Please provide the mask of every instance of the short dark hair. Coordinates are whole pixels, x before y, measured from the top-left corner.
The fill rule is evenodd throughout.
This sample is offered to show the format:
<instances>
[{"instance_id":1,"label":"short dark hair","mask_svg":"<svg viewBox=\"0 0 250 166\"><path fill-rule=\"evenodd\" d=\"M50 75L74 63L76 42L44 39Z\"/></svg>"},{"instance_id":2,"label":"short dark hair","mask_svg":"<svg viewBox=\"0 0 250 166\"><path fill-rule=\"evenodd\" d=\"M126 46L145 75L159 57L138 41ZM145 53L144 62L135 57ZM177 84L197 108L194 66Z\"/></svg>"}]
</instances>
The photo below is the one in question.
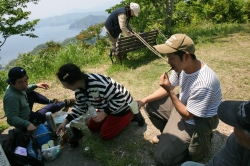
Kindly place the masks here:
<instances>
[{"instance_id":1,"label":"short dark hair","mask_svg":"<svg viewBox=\"0 0 250 166\"><path fill-rule=\"evenodd\" d=\"M179 50L173 53L177 55L178 55L181 61L183 60L183 56L186 52ZM192 59L195 60L196 60L196 55L194 54L190 54Z\"/></svg>"},{"instance_id":2,"label":"short dark hair","mask_svg":"<svg viewBox=\"0 0 250 166\"><path fill-rule=\"evenodd\" d=\"M11 84L15 84L17 79L24 78L22 77L27 76L28 79L28 77L25 69L21 67L13 67L13 69L12 67L8 73L8 79L6 81L8 84L13 83Z\"/></svg>"},{"instance_id":3,"label":"short dark hair","mask_svg":"<svg viewBox=\"0 0 250 166\"><path fill-rule=\"evenodd\" d=\"M84 79L84 74L85 76L84 72L82 72L78 66L72 63L68 63L66 64L61 66L56 74L58 78L61 82L65 82L70 85L72 85L76 83L78 81Z\"/></svg>"}]
</instances>

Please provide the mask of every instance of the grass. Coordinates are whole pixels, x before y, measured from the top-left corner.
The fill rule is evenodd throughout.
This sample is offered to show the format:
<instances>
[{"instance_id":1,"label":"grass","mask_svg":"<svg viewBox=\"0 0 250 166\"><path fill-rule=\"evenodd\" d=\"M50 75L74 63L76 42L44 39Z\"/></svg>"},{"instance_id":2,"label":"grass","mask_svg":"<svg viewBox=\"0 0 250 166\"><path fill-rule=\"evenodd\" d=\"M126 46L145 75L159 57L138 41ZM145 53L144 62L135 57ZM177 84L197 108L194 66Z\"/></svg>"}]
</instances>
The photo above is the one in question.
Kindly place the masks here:
<instances>
[{"instance_id":1,"label":"grass","mask_svg":"<svg viewBox=\"0 0 250 166\"><path fill-rule=\"evenodd\" d=\"M38 90L43 94L52 98L57 98L62 99L74 96L73 92L63 88L55 77L55 74L60 65L69 62L77 63L84 71L98 73L108 75L126 87L132 94L135 100L141 99L151 93L159 87L158 83L160 75L169 69L169 65L163 60L147 50L139 51L128 54L128 60L124 60L122 65L118 64L112 64L108 56L108 51L102 53L97 50L84 50L74 45L61 49L56 55L43 55L47 58L31 57L25 57L26 65L22 64L27 70L30 78L30 82L46 82L50 84L50 91ZM196 35L195 30L189 31L186 30L187 34L191 34L195 36L196 50L196 54L199 59L203 61L215 71L221 82L223 96L223 100L249 100L250 81L249 77L250 73L250 63L249 59L250 45L250 30L249 25L221 25L221 27L212 27L207 34L202 30L196 32L204 35ZM143 127L138 127L136 123L131 123L118 137L111 141L105 141L100 139L98 134L91 133L85 128L83 128L85 138L81 143L83 150L83 156L86 161L95 160L101 165L107 166L125 166L130 165L145 166L154 165L153 154L155 146L149 142L150 138L157 133L156 129L151 125L149 120L146 119L147 124ZM6 72L0 73L0 80L3 87L2 94L6 84L2 84L6 77ZM0 120L0 131L8 126L5 119ZM83 148L87 146L91 148L87 153ZM214 154L203 160L205 164ZM33 67L31 62L35 64ZM1 102L0 107L3 108ZM142 112L145 117L145 113Z\"/></svg>"}]
</instances>

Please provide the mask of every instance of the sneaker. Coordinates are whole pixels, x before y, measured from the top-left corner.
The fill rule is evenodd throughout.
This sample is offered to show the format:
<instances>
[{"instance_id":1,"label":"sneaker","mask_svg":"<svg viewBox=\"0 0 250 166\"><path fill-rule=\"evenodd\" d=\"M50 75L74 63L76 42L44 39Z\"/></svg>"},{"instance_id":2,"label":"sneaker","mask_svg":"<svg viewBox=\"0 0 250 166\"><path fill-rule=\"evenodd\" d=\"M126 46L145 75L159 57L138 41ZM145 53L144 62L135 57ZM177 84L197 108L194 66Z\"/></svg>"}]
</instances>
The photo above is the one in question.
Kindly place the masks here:
<instances>
[{"instance_id":1,"label":"sneaker","mask_svg":"<svg viewBox=\"0 0 250 166\"><path fill-rule=\"evenodd\" d=\"M64 100L65 104L65 107L70 107L74 106L76 100L74 99L66 99Z\"/></svg>"},{"instance_id":2,"label":"sneaker","mask_svg":"<svg viewBox=\"0 0 250 166\"><path fill-rule=\"evenodd\" d=\"M141 113L142 112L138 112L140 113L134 114L134 119L132 121L138 122L138 126L140 126L140 127L144 125L145 124L145 120Z\"/></svg>"},{"instance_id":3,"label":"sneaker","mask_svg":"<svg viewBox=\"0 0 250 166\"><path fill-rule=\"evenodd\" d=\"M160 137L160 135L156 135L158 136L154 136L152 139L152 141L154 144L158 144Z\"/></svg>"},{"instance_id":4,"label":"sneaker","mask_svg":"<svg viewBox=\"0 0 250 166\"><path fill-rule=\"evenodd\" d=\"M57 104L55 103L61 102L59 100L55 98L55 99L50 100L50 103Z\"/></svg>"}]
</instances>

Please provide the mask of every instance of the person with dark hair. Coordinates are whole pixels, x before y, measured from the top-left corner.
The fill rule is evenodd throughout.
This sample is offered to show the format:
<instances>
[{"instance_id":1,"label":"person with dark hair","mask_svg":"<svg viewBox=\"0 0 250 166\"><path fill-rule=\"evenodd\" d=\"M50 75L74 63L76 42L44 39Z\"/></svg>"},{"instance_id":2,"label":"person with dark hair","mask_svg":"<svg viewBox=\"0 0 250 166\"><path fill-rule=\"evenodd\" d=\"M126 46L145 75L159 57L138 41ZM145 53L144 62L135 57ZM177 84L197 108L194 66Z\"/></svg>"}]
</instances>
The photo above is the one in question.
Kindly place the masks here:
<instances>
[{"instance_id":1,"label":"person with dark hair","mask_svg":"<svg viewBox=\"0 0 250 166\"><path fill-rule=\"evenodd\" d=\"M158 143L154 153L154 158L157 166L160 165L174 165L188 158L192 160L198 160L207 152L211 144L212 130L216 128L219 122L217 114L217 109L221 102L222 98L220 83L218 78L213 70L195 56L195 48L193 40L185 34L174 34L163 44L154 46L157 51L166 55L168 59L168 63L171 67L172 72L169 77L166 71L161 75L159 83L160 88L150 95L139 101L138 102L140 108L146 104L146 110L150 119L156 128L160 130L161 134L153 138L151 142ZM176 86L180 86L180 93L177 94L173 91Z\"/></svg>"},{"instance_id":2,"label":"person with dark hair","mask_svg":"<svg viewBox=\"0 0 250 166\"><path fill-rule=\"evenodd\" d=\"M111 13L105 22L104 26L104 30L105 29L114 49L116 48L116 43L119 36L122 31L126 36L130 36L131 34L131 29L132 29L129 23L130 18L131 18L135 16L137 17L140 11L140 7L139 4L131 2L129 6L122 7L115 10Z\"/></svg>"},{"instance_id":3,"label":"person with dark hair","mask_svg":"<svg viewBox=\"0 0 250 166\"><path fill-rule=\"evenodd\" d=\"M3 102L4 111L6 115L8 124L14 127L23 131L27 131L33 133L34 133L36 129L36 125L46 122L46 113L49 112L55 113L65 107L69 107L73 105L75 101L74 99L66 99L62 102L60 102L56 99L51 100L41 94L34 91L37 88L49 89L49 85L45 83L28 84L28 76L25 69L21 67L13 67L8 73L8 77L7 81L6 81L9 85L6 90L4 95ZM46 106L40 109L35 112L32 111L33 103L46 104Z\"/></svg>"},{"instance_id":4,"label":"person with dark hair","mask_svg":"<svg viewBox=\"0 0 250 166\"><path fill-rule=\"evenodd\" d=\"M229 125L234 127L234 130L227 139L225 144L221 150L206 164L203 164L195 162L187 161L180 166L250 166L250 101L240 101L228 100L223 102L222 102L218 109L218 116L220 120Z\"/></svg>"},{"instance_id":5,"label":"person with dark hair","mask_svg":"<svg viewBox=\"0 0 250 166\"><path fill-rule=\"evenodd\" d=\"M89 109L93 109L95 115L90 118L88 125L89 130L93 132L100 132L100 137L103 139L108 140L112 139L120 133L133 119L139 123L139 122L143 125L145 121L140 112L136 117L132 112L129 105L133 99L129 91L125 87L109 77L104 75L91 73L92 74L86 74L80 70L80 68L74 64L69 63L60 67L56 75L64 87L73 91L75 91L75 95L76 101L71 111L63 122L58 128L57 133L64 132L66 125L75 119L91 111L93 111Z\"/></svg>"}]
</instances>

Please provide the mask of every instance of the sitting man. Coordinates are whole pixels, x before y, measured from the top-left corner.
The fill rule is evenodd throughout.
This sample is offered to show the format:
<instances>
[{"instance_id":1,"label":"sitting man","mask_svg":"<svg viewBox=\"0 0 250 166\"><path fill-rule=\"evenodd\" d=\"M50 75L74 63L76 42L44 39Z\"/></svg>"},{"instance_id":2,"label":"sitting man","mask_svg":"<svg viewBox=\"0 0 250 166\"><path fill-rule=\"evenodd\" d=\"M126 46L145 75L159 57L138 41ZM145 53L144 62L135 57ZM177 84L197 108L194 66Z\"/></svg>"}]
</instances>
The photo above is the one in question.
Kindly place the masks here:
<instances>
[{"instance_id":1,"label":"sitting man","mask_svg":"<svg viewBox=\"0 0 250 166\"><path fill-rule=\"evenodd\" d=\"M152 94L139 101L138 102L140 108L146 104L146 110L150 119L155 126L163 133L157 137L155 136L153 140L154 143L158 143L154 154L154 158L157 166L162 165L166 166L176 164L184 160L188 157L192 160L196 161L206 153L210 145L210 139L212 134L212 130L217 127L219 120L217 114L217 109L221 102L222 98L220 83L218 78L213 70L203 62L196 58L194 42L186 34L174 34L163 44L154 46L157 51L166 55L167 56L169 65L171 66L172 72L170 76L165 72L161 75L159 83L161 87ZM178 95L173 91L176 86L180 86L180 94Z\"/></svg>"},{"instance_id":2,"label":"sitting man","mask_svg":"<svg viewBox=\"0 0 250 166\"><path fill-rule=\"evenodd\" d=\"M250 101L245 102L239 101L225 101L218 107L218 115L221 120L225 123L234 127L234 130L228 138L224 146L218 153L210 162L206 164L202 164L194 162L187 161L181 166L250 166Z\"/></svg>"},{"instance_id":3,"label":"sitting man","mask_svg":"<svg viewBox=\"0 0 250 166\"><path fill-rule=\"evenodd\" d=\"M28 131L29 132L34 133L36 129L36 125L40 123L44 123L46 120L46 112L50 112L54 113L60 110L64 107L69 107L74 105L75 99L66 99L62 102L57 102L56 98L55 100L50 100L44 96L34 91L35 88L39 88L48 89L49 85L45 83L32 84L28 85L28 77L24 68L18 67L13 67L9 72L7 81L6 81L9 85L6 90L4 95L3 102L4 109L7 119L8 124L24 131ZM46 104L48 105L35 112L32 111L33 103Z\"/></svg>"}]
</instances>

